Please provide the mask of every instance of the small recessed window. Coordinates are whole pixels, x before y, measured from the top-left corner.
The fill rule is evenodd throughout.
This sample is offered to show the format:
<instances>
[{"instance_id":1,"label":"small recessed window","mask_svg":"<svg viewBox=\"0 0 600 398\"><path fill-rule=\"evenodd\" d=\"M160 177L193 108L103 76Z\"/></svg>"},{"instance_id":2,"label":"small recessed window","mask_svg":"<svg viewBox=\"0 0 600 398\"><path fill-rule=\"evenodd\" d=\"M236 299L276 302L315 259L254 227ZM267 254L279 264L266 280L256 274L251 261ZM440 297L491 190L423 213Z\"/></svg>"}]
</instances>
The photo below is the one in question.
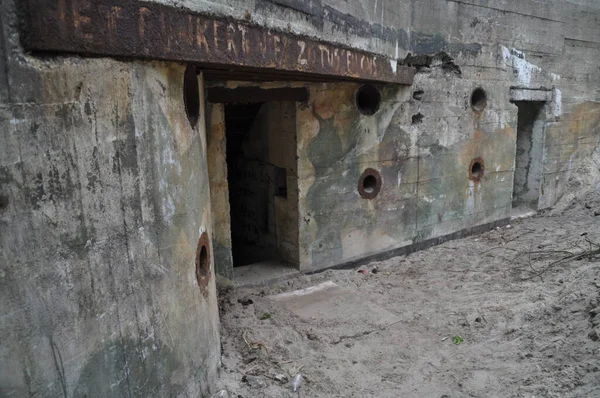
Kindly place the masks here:
<instances>
[{"instance_id":1,"label":"small recessed window","mask_svg":"<svg viewBox=\"0 0 600 398\"><path fill-rule=\"evenodd\" d=\"M476 88L473 92L471 96L471 105L473 109L477 112L481 112L487 105L487 95L485 91L481 88Z\"/></svg>"},{"instance_id":2,"label":"small recessed window","mask_svg":"<svg viewBox=\"0 0 600 398\"><path fill-rule=\"evenodd\" d=\"M471 161L469 168L469 178L474 181L480 181L484 174L484 163L482 158L476 158Z\"/></svg>"},{"instance_id":3,"label":"small recessed window","mask_svg":"<svg viewBox=\"0 0 600 398\"><path fill-rule=\"evenodd\" d=\"M361 197L365 199L372 199L376 197L381 190L382 182L380 173L376 170L371 168L367 168L362 174L359 180L358 186L358 190Z\"/></svg>"},{"instance_id":4,"label":"small recessed window","mask_svg":"<svg viewBox=\"0 0 600 398\"><path fill-rule=\"evenodd\" d=\"M356 96L356 102L358 109L362 114L367 115L371 115L375 114L378 110L380 106L381 100L381 95L378 89L374 85L370 84L365 84L358 89Z\"/></svg>"},{"instance_id":5,"label":"small recessed window","mask_svg":"<svg viewBox=\"0 0 600 398\"><path fill-rule=\"evenodd\" d=\"M186 114L192 128L196 126L199 118L200 108L199 87L196 67L192 65L188 65L184 74L183 90L184 98L184 103Z\"/></svg>"}]
</instances>

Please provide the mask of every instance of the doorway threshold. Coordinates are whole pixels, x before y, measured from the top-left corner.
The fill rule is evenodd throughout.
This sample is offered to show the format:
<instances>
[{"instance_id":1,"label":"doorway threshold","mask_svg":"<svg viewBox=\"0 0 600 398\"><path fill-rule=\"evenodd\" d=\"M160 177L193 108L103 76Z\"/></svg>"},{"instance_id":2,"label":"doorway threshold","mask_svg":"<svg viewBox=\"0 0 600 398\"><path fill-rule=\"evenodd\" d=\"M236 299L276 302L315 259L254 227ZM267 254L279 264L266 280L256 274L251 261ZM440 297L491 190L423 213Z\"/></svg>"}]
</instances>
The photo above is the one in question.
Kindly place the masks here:
<instances>
[{"instance_id":1,"label":"doorway threshold","mask_svg":"<svg viewBox=\"0 0 600 398\"><path fill-rule=\"evenodd\" d=\"M234 280L234 286L241 286L251 287L262 286L267 286L274 283L279 282L292 276L300 274L300 271L292 265L281 261L273 260L264 261L243 266L233 268Z\"/></svg>"},{"instance_id":2,"label":"doorway threshold","mask_svg":"<svg viewBox=\"0 0 600 398\"><path fill-rule=\"evenodd\" d=\"M527 206L521 206L517 207L514 207L511 211L511 220L515 220L519 219L528 218L536 215L537 211Z\"/></svg>"}]
</instances>

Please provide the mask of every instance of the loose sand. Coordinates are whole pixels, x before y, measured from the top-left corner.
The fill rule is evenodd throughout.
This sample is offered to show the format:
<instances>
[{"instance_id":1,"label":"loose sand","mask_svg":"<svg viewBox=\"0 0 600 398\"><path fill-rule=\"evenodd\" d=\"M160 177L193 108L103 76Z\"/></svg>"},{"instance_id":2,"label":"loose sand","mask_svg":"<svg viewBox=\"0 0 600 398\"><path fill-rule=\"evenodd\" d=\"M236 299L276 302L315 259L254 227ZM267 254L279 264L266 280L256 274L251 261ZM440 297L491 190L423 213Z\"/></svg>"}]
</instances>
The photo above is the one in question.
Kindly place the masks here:
<instances>
[{"instance_id":1,"label":"loose sand","mask_svg":"<svg viewBox=\"0 0 600 398\"><path fill-rule=\"evenodd\" d=\"M600 315L593 316L594 309L600 306L600 256L589 254L600 245L600 207L600 196L588 194L553 212L514 222L511 226L464 239L448 242L430 249L362 267L367 274L358 273L356 269L327 271L313 275L303 275L262 288L236 288L220 294L223 350L220 387L228 390L231 397L600 397ZM270 296L314 286L330 280L344 292L327 306L324 314L311 315L309 311L300 316ZM304 379L298 393L293 393L288 381L299 369ZM582 257L556 262L570 253L583 253ZM454 336L461 336L463 342L455 345Z\"/></svg>"}]
</instances>

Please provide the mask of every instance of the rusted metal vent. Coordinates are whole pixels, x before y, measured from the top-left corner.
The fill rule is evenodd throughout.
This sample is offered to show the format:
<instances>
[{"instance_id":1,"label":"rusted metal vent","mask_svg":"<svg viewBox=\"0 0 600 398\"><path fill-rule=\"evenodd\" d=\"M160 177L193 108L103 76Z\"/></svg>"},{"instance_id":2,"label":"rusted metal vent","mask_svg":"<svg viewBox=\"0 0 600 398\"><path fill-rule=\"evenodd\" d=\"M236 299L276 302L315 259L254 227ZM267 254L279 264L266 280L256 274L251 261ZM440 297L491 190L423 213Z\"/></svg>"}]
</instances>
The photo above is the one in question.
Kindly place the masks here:
<instances>
[{"instance_id":1,"label":"rusted metal vent","mask_svg":"<svg viewBox=\"0 0 600 398\"><path fill-rule=\"evenodd\" d=\"M189 121L193 129L196 125L199 118L200 107L199 88L196 67L192 65L188 65L184 74L183 90L185 110Z\"/></svg>"},{"instance_id":2,"label":"rusted metal vent","mask_svg":"<svg viewBox=\"0 0 600 398\"><path fill-rule=\"evenodd\" d=\"M381 100L381 95L378 89L374 85L370 84L365 84L358 89L356 96L356 103L359 110L362 114L367 115L371 115L375 114L378 110L380 106Z\"/></svg>"},{"instance_id":3,"label":"rusted metal vent","mask_svg":"<svg viewBox=\"0 0 600 398\"><path fill-rule=\"evenodd\" d=\"M471 96L471 105L474 111L479 112L481 112L487 105L487 95L485 91L481 88L476 88L473 92Z\"/></svg>"},{"instance_id":4,"label":"rusted metal vent","mask_svg":"<svg viewBox=\"0 0 600 398\"><path fill-rule=\"evenodd\" d=\"M474 181L480 181L484 174L485 166L484 167L484 162L482 158L479 157L472 160L469 166L469 179L470 179Z\"/></svg>"},{"instance_id":5,"label":"rusted metal vent","mask_svg":"<svg viewBox=\"0 0 600 398\"><path fill-rule=\"evenodd\" d=\"M202 290L202 294L206 295L206 289L211 276L210 267L210 255L208 235L205 231L201 236L198 243L196 254L195 266L196 268L196 276L198 284Z\"/></svg>"},{"instance_id":6,"label":"rusted metal vent","mask_svg":"<svg viewBox=\"0 0 600 398\"><path fill-rule=\"evenodd\" d=\"M358 187L358 191L362 198L367 199L372 199L376 197L380 191L382 185L382 181L380 173L376 170L371 168L367 168L362 174L359 180Z\"/></svg>"}]
</instances>

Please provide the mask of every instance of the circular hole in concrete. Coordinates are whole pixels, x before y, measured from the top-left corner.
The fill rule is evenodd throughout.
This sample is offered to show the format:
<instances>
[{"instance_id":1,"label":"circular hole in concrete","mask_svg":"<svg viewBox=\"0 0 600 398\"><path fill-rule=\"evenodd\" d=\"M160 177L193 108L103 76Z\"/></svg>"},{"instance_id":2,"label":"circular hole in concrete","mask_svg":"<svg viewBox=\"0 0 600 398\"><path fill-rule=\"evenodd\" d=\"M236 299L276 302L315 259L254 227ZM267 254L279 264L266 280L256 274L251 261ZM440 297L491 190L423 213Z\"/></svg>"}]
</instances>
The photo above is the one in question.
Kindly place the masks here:
<instances>
[{"instance_id":1,"label":"circular hole in concrete","mask_svg":"<svg viewBox=\"0 0 600 398\"><path fill-rule=\"evenodd\" d=\"M192 127L195 127L199 118L200 107L199 88L196 67L192 65L188 65L184 74L183 90L185 110L189 121Z\"/></svg>"},{"instance_id":2,"label":"circular hole in concrete","mask_svg":"<svg viewBox=\"0 0 600 398\"><path fill-rule=\"evenodd\" d=\"M365 84L358 89L356 96L356 103L359 110L362 114L367 115L371 115L375 114L378 110L380 106L381 100L381 95L378 89L374 85L370 84Z\"/></svg>"},{"instance_id":3,"label":"circular hole in concrete","mask_svg":"<svg viewBox=\"0 0 600 398\"><path fill-rule=\"evenodd\" d=\"M469 177L471 180L478 181L483 177L485 167L484 166L483 159L481 158L476 158L471 161L469 168Z\"/></svg>"},{"instance_id":4,"label":"circular hole in concrete","mask_svg":"<svg viewBox=\"0 0 600 398\"><path fill-rule=\"evenodd\" d=\"M363 182L363 188L366 193L372 193L376 190L377 181L375 177L371 175L367 175L369 176L366 176Z\"/></svg>"},{"instance_id":5,"label":"circular hole in concrete","mask_svg":"<svg viewBox=\"0 0 600 398\"><path fill-rule=\"evenodd\" d=\"M372 199L376 197L381 190L382 182L380 173L376 170L371 168L367 168L362 174L359 180L358 187L359 193L362 198L368 199Z\"/></svg>"},{"instance_id":6,"label":"circular hole in concrete","mask_svg":"<svg viewBox=\"0 0 600 398\"><path fill-rule=\"evenodd\" d=\"M208 237L205 231L201 236L199 240L197 249L196 254L195 264L196 270L196 276L198 284L201 288L205 288L208 284L208 281L210 277L210 262L208 242Z\"/></svg>"},{"instance_id":7,"label":"circular hole in concrete","mask_svg":"<svg viewBox=\"0 0 600 398\"><path fill-rule=\"evenodd\" d=\"M476 88L473 92L471 96L471 105L473 109L477 112L479 112L483 110L487 105L487 95L485 91L481 88Z\"/></svg>"}]
</instances>

